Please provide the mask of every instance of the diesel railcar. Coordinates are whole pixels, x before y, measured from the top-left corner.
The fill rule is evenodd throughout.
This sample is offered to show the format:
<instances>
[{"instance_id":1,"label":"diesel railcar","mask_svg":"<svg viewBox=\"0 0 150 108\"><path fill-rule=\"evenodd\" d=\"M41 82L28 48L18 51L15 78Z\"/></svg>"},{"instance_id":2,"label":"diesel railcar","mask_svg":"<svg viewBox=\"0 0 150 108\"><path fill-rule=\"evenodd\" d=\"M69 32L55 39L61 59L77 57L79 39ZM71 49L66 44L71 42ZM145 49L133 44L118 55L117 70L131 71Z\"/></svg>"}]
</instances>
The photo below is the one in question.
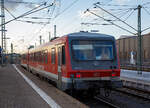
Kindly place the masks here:
<instances>
[{"instance_id":1,"label":"diesel railcar","mask_svg":"<svg viewBox=\"0 0 150 108\"><path fill-rule=\"evenodd\" d=\"M22 54L22 58L21 65L25 67L30 69L30 71L34 72L37 74L47 78L51 80L56 83L57 87L61 89L62 90L68 90L72 89L81 90L98 90L103 87L112 87L116 88L122 86L122 83L120 79L120 69L117 51L116 46L115 39L114 37L109 35L103 34L84 32L76 32L78 33L73 33L54 39L47 43L32 49L28 49L27 53Z\"/></svg>"}]
</instances>

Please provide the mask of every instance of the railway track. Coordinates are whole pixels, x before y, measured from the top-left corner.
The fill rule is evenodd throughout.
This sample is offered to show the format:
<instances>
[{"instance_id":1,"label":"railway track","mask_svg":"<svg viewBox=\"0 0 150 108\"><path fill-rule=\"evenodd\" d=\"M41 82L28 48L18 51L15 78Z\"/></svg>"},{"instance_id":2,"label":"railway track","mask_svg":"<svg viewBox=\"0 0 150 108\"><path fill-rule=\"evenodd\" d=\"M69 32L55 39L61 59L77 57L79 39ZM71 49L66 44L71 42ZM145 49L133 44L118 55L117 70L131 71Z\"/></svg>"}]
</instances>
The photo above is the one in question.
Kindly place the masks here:
<instances>
[{"instance_id":1,"label":"railway track","mask_svg":"<svg viewBox=\"0 0 150 108\"><path fill-rule=\"evenodd\" d=\"M150 100L150 93L148 92L144 92L144 91L131 88L123 87L125 88L117 89L112 89L112 91L110 95L111 96L106 97L103 90L101 90L101 93L93 98L92 100L92 98L88 99L89 98L84 99L84 101L79 99L79 101L80 101L85 104L91 108L100 108L98 107L107 108L133 108L131 107L140 108L149 108L150 104L149 102Z\"/></svg>"},{"instance_id":2,"label":"railway track","mask_svg":"<svg viewBox=\"0 0 150 108\"><path fill-rule=\"evenodd\" d=\"M112 108L129 108L133 105L132 104L135 100L136 99L142 102L148 102L149 104L150 98L150 93L148 92L143 91L138 89L128 88L129 87L126 87L118 89L114 89L111 91L116 93L114 94L119 98L115 99L117 98L111 98L115 96L111 95L108 97L102 96L104 95L95 96L94 99L99 100L101 102L105 103L107 107L108 106ZM125 97L130 99L125 99L124 101L120 101L121 98L118 97ZM143 107L142 105L142 108L148 108L144 106L146 106L146 103ZM127 100L130 101L134 101L129 103L128 103ZM138 105L140 102L137 101ZM141 107L140 105L139 108ZM128 97L129 96L131 97Z\"/></svg>"},{"instance_id":3,"label":"railway track","mask_svg":"<svg viewBox=\"0 0 150 108\"><path fill-rule=\"evenodd\" d=\"M101 97L95 96L94 99L96 99L108 105L109 107L114 108L121 108L121 107L117 105L113 102L112 101L107 99L103 97Z\"/></svg>"},{"instance_id":4,"label":"railway track","mask_svg":"<svg viewBox=\"0 0 150 108\"><path fill-rule=\"evenodd\" d=\"M112 89L114 90L125 94L132 95L132 96L144 99L150 101L150 93L149 92L137 89L124 86L126 87L118 89Z\"/></svg>"}]
</instances>

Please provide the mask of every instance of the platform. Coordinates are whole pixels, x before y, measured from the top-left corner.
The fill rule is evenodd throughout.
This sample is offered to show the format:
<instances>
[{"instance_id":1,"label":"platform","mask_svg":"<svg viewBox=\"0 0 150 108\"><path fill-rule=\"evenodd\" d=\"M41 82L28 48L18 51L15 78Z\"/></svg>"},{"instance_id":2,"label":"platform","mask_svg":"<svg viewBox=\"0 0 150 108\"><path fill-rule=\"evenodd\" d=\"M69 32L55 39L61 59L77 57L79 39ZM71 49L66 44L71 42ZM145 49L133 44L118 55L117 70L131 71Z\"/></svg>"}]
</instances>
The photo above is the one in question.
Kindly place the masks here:
<instances>
[{"instance_id":1,"label":"platform","mask_svg":"<svg viewBox=\"0 0 150 108\"><path fill-rule=\"evenodd\" d=\"M86 106L85 107L82 103L78 102L70 96L66 96L68 95L58 90L54 87L48 84L47 82L43 81L42 81L35 76L28 72L27 74L31 74L28 76L32 76L29 78L23 73L25 72L20 71L21 67L20 69L14 65L8 65L4 67L0 67L0 108L52 108L70 108L68 107L72 106L72 108L81 108L81 107L85 108ZM47 93L46 91L45 93L43 89L46 89ZM31 78L35 79L34 80L33 82ZM40 84L41 85L36 85L36 84ZM68 101L64 100L67 99L68 99ZM52 94L52 99L51 97ZM39 88L43 88L41 89ZM35 83L36 82L38 83Z\"/></svg>"},{"instance_id":2,"label":"platform","mask_svg":"<svg viewBox=\"0 0 150 108\"><path fill-rule=\"evenodd\" d=\"M123 83L125 86L129 86L137 88L148 91L150 91L150 72L148 72L142 71L142 74L138 74L138 71L131 70L127 70L121 69L121 74L120 74L122 81L123 79Z\"/></svg>"},{"instance_id":3,"label":"platform","mask_svg":"<svg viewBox=\"0 0 150 108\"><path fill-rule=\"evenodd\" d=\"M16 71L13 67L12 65L8 65L8 66L0 68L0 108L49 108L49 105L33 90L25 81Z\"/></svg>"}]
</instances>

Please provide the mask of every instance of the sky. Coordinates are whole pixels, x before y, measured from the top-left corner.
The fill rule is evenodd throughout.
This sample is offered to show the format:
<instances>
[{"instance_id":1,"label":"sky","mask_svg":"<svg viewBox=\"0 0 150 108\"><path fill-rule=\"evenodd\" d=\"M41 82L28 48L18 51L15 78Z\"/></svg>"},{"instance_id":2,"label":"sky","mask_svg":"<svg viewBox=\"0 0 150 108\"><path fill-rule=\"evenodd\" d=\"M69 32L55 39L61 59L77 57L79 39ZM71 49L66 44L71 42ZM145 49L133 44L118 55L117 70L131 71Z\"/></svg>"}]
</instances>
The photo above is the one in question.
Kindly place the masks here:
<instances>
[{"instance_id":1,"label":"sky","mask_svg":"<svg viewBox=\"0 0 150 108\"><path fill-rule=\"evenodd\" d=\"M54 1L54 5L48 8L32 14L25 17L33 17L52 18L50 19L39 19L21 18L17 20L21 20L22 21L13 21L7 24L6 25L6 36L12 38L8 40L7 41L7 49L10 50L10 44L13 43L14 45L14 51L20 53L27 49L30 45L39 45L39 37L41 34L43 41L48 42L49 36L49 32L51 33L51 37L53 37L54 31L54 25L56 25L57 29L57 36L61 37L62 36L69 33L81 31L86 30L84 31L98 30L100 34L101 33L112 35L117 39L122 35L126 35L131 36L132 34L125 31L115 26L110 24L109 22L105 21L98 17L89 13L89 12L84 13L88 9L99 16L101 16L106 19L112 20L116 20L115 18L103 11L99 8L93 8L95 7L94 3L99 2L101 2L99 6L116 16L120 18L136 29L137 29L137 7L140 3L143 7L141 12L142 18L141 16L142 22L142 29L144 29L148 27L150 27L150 14L150 4L149 0L5 0L5 8L9 10L10 13L16 17L21 15L26 12L36 7L45 2L48 3L44 6L47 6L53 3ZM138 33L136 31L119 21L114 21L112 22L134 33ZM5 12L6 22L14 18L5 10ZM47 23L49 22L50 23L45 25L43 24L35 24L24 22L20 22L23 21L28 21L39 22L43 22ZM150 30L146 30L148 31L143 32L144 34L150 32ZM17 2L31 2L29 3L15 3ZM92 24L87 24L87 23L91 23ZM80 23L84 23L84 25L82 24ZM10 2L7 1L12 1ZM30 3L32 2L33 4Z\"/></svg>"}]
</instances>

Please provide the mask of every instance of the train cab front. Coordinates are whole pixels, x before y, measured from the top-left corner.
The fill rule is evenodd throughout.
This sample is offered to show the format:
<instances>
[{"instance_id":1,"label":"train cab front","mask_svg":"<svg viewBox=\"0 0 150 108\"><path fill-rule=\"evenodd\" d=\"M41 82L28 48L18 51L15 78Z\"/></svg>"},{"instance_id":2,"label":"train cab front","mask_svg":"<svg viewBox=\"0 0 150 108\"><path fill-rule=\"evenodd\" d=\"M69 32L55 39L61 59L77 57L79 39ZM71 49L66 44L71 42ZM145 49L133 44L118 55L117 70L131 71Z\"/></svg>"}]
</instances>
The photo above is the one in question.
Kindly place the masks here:
<instances>
[{"instance_id":1,"label":"train cab front","mask_svg":"<svg viewBox=\"0 0 150 108\"><path fill-rule=\"evenodd\" d=\"M117 57L116 49L115 40L113 37L105 36L96 36L94 35L93 37L89 36L85 36L74 37L70 38L69 43L70 50L71 68L71 72L69 73L71 81L71 86L78 90L83 89L91 89L95 88L95 89L103 87L116 87L114 88L122 87L122 83L120 79L120 69Z\"/></svg>"}]
</instances>

